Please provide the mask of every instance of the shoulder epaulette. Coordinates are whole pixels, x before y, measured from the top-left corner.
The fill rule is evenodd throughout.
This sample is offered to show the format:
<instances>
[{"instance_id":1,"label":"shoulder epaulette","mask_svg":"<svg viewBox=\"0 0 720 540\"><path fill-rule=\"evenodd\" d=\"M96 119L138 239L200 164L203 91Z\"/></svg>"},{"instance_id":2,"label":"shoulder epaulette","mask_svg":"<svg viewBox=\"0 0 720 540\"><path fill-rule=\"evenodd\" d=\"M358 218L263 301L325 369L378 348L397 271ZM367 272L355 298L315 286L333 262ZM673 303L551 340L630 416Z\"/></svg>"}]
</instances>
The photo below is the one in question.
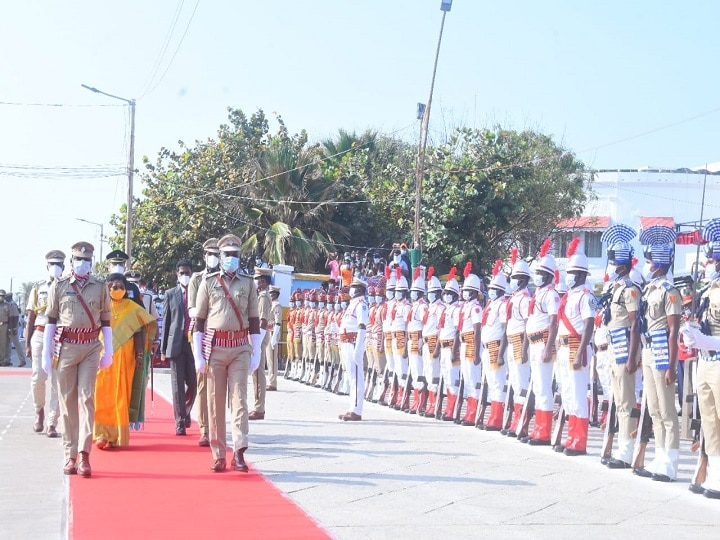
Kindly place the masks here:
<instances>
[{"instance_id":1,"label":"shoulder epaulette","mask_svg":"<svg viewBox=\"0 0 720 540\"><path fill-rule=\"evenodd\" d=\"M205 275L205 279L208 279L212 277L216 276L220 274L220 272L219 270L211 273L206 273Z\"/></svg>"},{"instance_id":2,"label":"shoulder epaulette","mask_svg":"<svg viewBox=\"0 0 720 540\"><path fill-rule=\"evenodd\" d=\"M624 281L626 287L631 287L636 286L635 284L630 278L626 278Z\"/></svg>"},{"instance_id":3,"label":"shoulder epaulette","mask_svg":"<svg viewBox=\"0 0 720 540\"><path fill-rule=\"evenodd\" d=\"M67 274L69 275L62 276L58 278L57 279L58 282L63 282L69 280L71 276L71 274Z\"/></svg>"},{"instance_id":4,"label":"shoulder epaulette","mask_svg":"<svg viewBox=\"0 0 720 540\"><path fill-rule=\"evenodd\" d=\"M663 280L662 285L668 293L669 292L676 288L674 286L674 285L668 281L664 281Z\"/></svg>"}]
</instances>

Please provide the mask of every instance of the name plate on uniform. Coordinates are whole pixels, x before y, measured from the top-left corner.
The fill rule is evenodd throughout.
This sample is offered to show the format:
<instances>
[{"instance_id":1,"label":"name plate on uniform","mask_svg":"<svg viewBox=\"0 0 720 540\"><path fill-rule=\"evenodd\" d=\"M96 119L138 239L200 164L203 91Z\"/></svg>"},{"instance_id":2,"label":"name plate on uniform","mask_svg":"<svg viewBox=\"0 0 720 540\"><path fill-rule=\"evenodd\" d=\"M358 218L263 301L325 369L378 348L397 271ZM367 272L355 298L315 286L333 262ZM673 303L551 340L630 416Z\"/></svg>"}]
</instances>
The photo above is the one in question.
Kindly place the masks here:
<instances>
[{"instance_id":1,"label":"name plate on uniform","mask_svg":"<svg viewBox=\"0 0 720 540\"><path fill-rule=\"evenodd\" d=\"M670 364L668 338L667 329L663 328L649 332L649 336L651 341L650 345L655 363L655 369L660 370L664 370L668 369Z\"/></svg>"},{"instance_id":2,"label":"name plate on uniform","mask_svg":"<svg viewBox=\"0 0 720 540\"><path fill-rule=\"evenodd\" d=\"M616 364L622 364L627 363L629 356L629 342L628 329L624 327L609 330L610 341L611 341Z\"/></svg>"}]
</instances>

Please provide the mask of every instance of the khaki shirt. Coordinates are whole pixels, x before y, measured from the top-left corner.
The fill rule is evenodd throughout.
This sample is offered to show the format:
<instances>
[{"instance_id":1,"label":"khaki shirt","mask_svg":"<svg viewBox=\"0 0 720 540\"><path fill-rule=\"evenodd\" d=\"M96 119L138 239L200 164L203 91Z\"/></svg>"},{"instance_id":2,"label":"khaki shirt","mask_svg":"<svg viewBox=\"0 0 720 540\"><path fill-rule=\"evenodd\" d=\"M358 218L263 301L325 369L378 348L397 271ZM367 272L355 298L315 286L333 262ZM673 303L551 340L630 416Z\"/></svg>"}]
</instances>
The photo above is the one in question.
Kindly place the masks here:
<instances>
[{"instance_id":1,"label":"khaki shirt","mask_svg":"<svg viewBox=\"0 0 720 540\"><path fill-rule=\"evenodd\" d=\"M196 272L191 275L190 281L188 285L187 292L187 297L188 309L194 308L196 305L196 301L199 285L203 280L207 274L207 269L200 272Z\"/></svg>"},{"instance_id":2,"label":"khaki shirt","mask_svg":"<svg viewBox=\"0 0 720 540\"><path fill-rule=\"evenodd\" d=\"M646 319L648 332L659 329L668 328L667 316L682 314L682 301L679 291L664 277L652 281L652 282L646 286L645 297L647 301ZM668 288L663 284L669 284Z\"/></svg>"},{"instance_id":3,"label":"khaki shirt","mask_svg":"<svg viewBox=\"0 0 720 540\"><path fill-rule=\"evenodd\" d=\"M246 275L238 274L231 278L222 272L214 272L205 276L198 289L196 301L197 319L206 319L206 328L227 331L235 331L249 328L249 318L259 318L258 297L255 285L252 278ZM229 301L234 302L242 318L240 323ZM218 276L222 279L228 290L230 298L226 297L223 287L218 281Z\"/></svg>"},{"instance_id":4,"label":"khaki shirt","mask_svg":"<svg viewBox=\"0 0 720 540\"><path fill-rule=\"evenodd\" d=\"M720 336L720 281L714 280L706 292L704 293L702 298L709 298L708 306L703 315L704 320L708 323L711 335L716 336Z\"/></svg>"},{"instance_id":5,"label":"khaki shirt","mask_svg":"<svg viewBox=\"0 0 720 540\"><path fill-rule=\"evenodd\" d=\"M0 304L0 323L8 323L9 319L11 316L11 309L9 304L3 300Z\"/></svg>"},{"instance_id":6,"label":"khaki shirt","mask_svg":"<svg viewBox=\"0 0 720 540\"><path fill-rule=\"evenodd\" d=\"M282 312L282 307L279 302L280 301L276 300L271 303L270 317L268 319L268 330L273 330L272 325L282 325L282 319L283 321Z\"/></svg>"},{"instance_id":7,"label":"khaki shirt","mask_svg":"<svg viewBox=\"0 0 720 540\"><path fill-rule=\"evenodd\" d=\"M15 318L19 317L20 313L20 312L17 305L14 301L8 303L10 310L10 317L15 317Z\"/></svg>"},{"instance_id":8,"label":"khaki shirt","mask_svg":"<svg viewBox=\"0 0 720 540\"><path fill-rule=\"evenodd\" d=\"M631 326L629 313L637 313L641 297L640 289L627 277L624 279L619 279L612 284L612 297L610 306L611 318L606 327L611 329Z\"/></svg>"},{"instance_id":9,"label":"khaki shirt","mask_svg":"<svg viewBox=\"0 0 720 540\"><path fill-rule=\"evenodd\" d=\"M37 326L44 326L48 321L46 311L48 299L48 295L52 280L49 281L43 280L34 284L29 296L26 311L32 311L36 313L35 324Z\"/></svg>"},{"instance_id":10,"label":"khaki shirt","mask_svg":"<svg viewBox=\"0 0 720 540\"><path fill-rule=\"evenodd\" d=\"M110 321L110 300L109 291L105 282L93 276L89 276L84 285L80 290L80 294L84 300L90 311L92 318L88 318L87 314L71 284L76 282L75 276L70 275L58 279L53 282L48 293L48 300L45 315L50 318L56 318L58 327L77 328L91 328L96 329L101 326L101 321Z\"/></svg>"},{"instance_id":11,"label":"khaki shirt","mask_svg":"<svg viewBox=\"0 0 720 540\"><path fill-rule=\"evenodd\" d=\"M258 302L259 318L269 323L271 313L272 302L270 298L267 290L263 290L258 293Z\"/></svg>"}]
</instances>

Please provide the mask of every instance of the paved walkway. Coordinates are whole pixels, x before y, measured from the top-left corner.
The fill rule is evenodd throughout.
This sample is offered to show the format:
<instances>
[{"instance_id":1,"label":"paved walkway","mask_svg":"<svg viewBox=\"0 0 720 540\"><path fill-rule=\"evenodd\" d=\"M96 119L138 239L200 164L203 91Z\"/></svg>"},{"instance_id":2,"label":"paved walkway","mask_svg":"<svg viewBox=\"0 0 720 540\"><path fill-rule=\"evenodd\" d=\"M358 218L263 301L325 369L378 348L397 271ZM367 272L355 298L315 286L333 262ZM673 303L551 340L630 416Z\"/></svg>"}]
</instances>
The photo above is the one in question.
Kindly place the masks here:
<instances>
[{"instance_id":1,"label":"paved walkway","mask_svg":"<svg viewBox=\"0 0 720 540\"><path fill-rule=\"evenodd\" d=\"M599 464L600 431L591 429L590 456L570 458L545 448L532 448L499 435L409 415L368 403L360 423L342 423L336 415L346 410L347 398L281 379L278 392L268 393L266 420L252 422L247 459L338 539L462 538L493 537L514 538L601 538L657 535L676 538L717 538L720 518L720 503L690 493L687 488L694 461L685 444L679 482L664 484L633 476L629 471L611 471ZM0 374L0 465L6 482L0 493L0 529L2 538L62 538L65 502L61 442L33 434L28 368L11 370L27 375L9 375L6 367ZM155 372L156 399L169 395L169 374ZM196 466L209 467L210 455Z\"/></svg>"}]
</instances>

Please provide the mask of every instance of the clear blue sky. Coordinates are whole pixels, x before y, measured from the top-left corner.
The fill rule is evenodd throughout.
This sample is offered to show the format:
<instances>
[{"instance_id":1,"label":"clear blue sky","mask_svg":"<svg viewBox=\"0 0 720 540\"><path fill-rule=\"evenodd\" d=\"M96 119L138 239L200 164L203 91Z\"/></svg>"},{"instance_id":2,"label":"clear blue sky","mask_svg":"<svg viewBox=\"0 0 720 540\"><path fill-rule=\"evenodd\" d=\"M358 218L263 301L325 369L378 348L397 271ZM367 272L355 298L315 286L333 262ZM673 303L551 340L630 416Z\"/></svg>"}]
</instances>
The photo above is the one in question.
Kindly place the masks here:
<instances>
[{"instance_id":1,"label":"clear blue sky","mask_svg":"<svg viewBox=\"0 0 720 540\"><path fill-rule=\"evenodd\" d=\"M441 17L440 0L201 0L188 28L196 0L44 2L6 2L0 24L0 102L116 105L115 101L81 89L81 82L127 98L138 98L136 156L155 156L161 147L213 137L229 106L281 114L292 131L307 129L312 140L321 140L341 128L359 131L370 128L416 140L415 106L427 97ZM661 2L526 0L508 1L456 0L446 20L431 119L431 139L438 141L456 123L479 127L496 123L519 129L531 127L551 134L595 168L682 167L720 161L717 148L720 111L655 131L720 107L715 61L720 55L716 23L720 18L720 3L709 1ZM81 178L73 171L41 171L34 167L109 165L112 173L126 165L128 144L127 110L121 107L31 107L0 104L0 189L5 203L0 215L0 288L43 276L43 254L53 247L67 250L75 240L86 239L98 244L98 227L78 222L77 217L105 223L124 200L127 183L123 177ZM178 20L156 74L154 89L143 97L178 7ZM30 165L23 177L7 176L7 165ZM186 28L187 33L171 65L166 69Z\"/></svg>"}]
</instances>

